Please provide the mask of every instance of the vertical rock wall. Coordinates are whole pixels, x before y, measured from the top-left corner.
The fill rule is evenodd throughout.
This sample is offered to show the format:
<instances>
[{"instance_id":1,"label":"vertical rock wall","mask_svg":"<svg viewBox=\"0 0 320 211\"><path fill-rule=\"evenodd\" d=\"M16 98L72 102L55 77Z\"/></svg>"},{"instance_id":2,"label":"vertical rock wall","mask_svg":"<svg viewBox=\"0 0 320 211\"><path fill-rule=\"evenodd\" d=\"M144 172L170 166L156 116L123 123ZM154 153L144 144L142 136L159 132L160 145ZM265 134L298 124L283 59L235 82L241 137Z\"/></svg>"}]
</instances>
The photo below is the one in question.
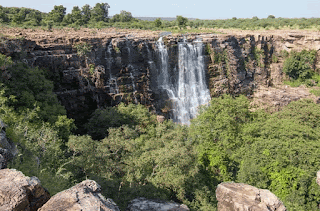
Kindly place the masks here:
<instances>
[{"instance_id":1,"label":"vertical rock wall","mask_svg":"<svg viewBox=\"0 0 320 211\"><path fill-rule=\"evenodd\" d=\"M153 111L169 118L172 107L168 94L159 86L158 76L162 67L161 58L156 41L158 37L137 38L127 35L111 37L85 37L42 39L11 39L7 38L0 43L0 52L33 66L38 66L48 70L51 79L55 84L55 91L62 104L66 107L69 117L74 118L80 123L85 122L97 107L113 106L121 102L136 102L146 105ZM260 85L268 86L282 82L282 64L284 59L281 52L285 50L300 49L302 44L309 48L316 47L314 39L308 39L302 36L277 37L270 35L265 36L255 35L196 34L185 38L186 43L198 39L202 40L204 48L204 58L206 78L206 82L210 90L211 98L226 93L235 95L242 94L250 95L255 88ZM162 38L167 49L168 57L167 65L171 83L177 82L179 66L178 62L179 56L178 42L183 41L183 36L169 36ZM80 57L77 52L76 44L86 43L93 47L85 56Z\"/></svg>"}]
</instances>

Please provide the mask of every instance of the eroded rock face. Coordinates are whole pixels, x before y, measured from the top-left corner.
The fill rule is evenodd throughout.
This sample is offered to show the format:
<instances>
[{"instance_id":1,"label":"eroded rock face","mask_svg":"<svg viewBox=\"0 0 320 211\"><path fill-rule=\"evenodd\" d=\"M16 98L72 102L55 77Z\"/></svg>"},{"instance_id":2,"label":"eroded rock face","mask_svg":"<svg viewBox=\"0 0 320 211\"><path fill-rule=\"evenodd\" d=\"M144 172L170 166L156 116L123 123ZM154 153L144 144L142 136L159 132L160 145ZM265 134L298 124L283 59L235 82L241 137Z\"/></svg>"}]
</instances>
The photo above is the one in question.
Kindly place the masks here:
<instances>
[{"instance_id":1,"label":"eroded rock face","mask_svg":"<svg viewBox=\"0 0 320 211\"><path fill-rule=\"evenodd\" d=\"M221 211L253 211L251 210L258 211L286 211L286 209L282 202L272 193L269 190L261 189L242 183L237 183L227 182L219 184L216 190L216 197L218 201L218 210Z\"/></svg>"},{"instance_id":2,"label":"eroded rock face","mask_svg":"<svg viewBox=\"0 0 320 211\"><path fill-rule=\"evenodd\" d=\"M120 211L116 204L114 203L112 199L106 199L101 193L101 188L99 184L92 180L86 180L66 190L59 193L54 196L43 206L38 211L72 211L78 210L89 211L99 210L110 211Z\"/></svg>"},{"instance_id":3,"label":"eroded rock face","mask_svg":"<svg viewBox=\"0 0 320 211\"><path fill-rule=\"evenodd\" d=\"M50 196L47 190L42 187L40 182L37 177L27 177L21 172L14 169L2 169L0 172L0 210L13 211L22 211L20 210L29 211L35 211L39 209L43 204L49 200Z\"/></svg>"},{"instance_id":4,"label":"eroded rock face","mask_svg":"<svg viewBox=\"0 0 320 211\"><path fill-rule=\"evenodd\" d=\"M8 162L19 152L14 144L14 143L7 139L5 129L7 126L0 118L0 169L4 169L7 168L7 162Z\"/></svg>"},{"instance_id":5,"label":"eroded rock face","mask_svg":"<svg viewBox=\"0 0 320 211\"><path fill-rule=\"evenodd\" d=\"M172 202L168 202L159 200L152 200L141 197L131 201L127 208L127 211L189 211L189 208L185 205L183 204L181 205L177 203Z\"/></svg>"},{"instance_id":6,"label":"eroded rock face","mask_svg":"<svg viewBox=\"0 0 320 211\"><path fill-rule=\"evenodd\" d=\"M113 106L121 102L139 102L158 114L170 118L172 111L171 102L166 91L159 86L157 80L161 66L159 50L157 46L158 32L152 31L121 30L109 29L100 30L86 29L77 31L63 30L54 30L50 32L3 28L0 32L11 36L1 38L0 47L0 53L20 60L31 66L37 66L48 69L52 73L55 86L54 90L60 101L65 107L68 113L68 117L75 119L77 126L84 124L96 108L107 106ZM227 93L233 95L244 94L248 96L253 95L253 90L260 86L269 86L281 84L284 76L282 69L285 58L281 52L294 50L299 51L303 49L320 49L320 36L317 32L303 31L260 31L222 30L223 34L191 34L185 39L189 43L200 38L203 43L204 65L206 69L206 79L212 98ZM163 38L168 54L167 68L170 73L176 73L179 68L178 62L179 56L178 44L183 40L180 34L172 34ZM76 44L87 42L92 48L85 59L77 54ZM17 35L25 38L24 39L8 38ZM319 59L314 66L319 69L320 65ZM169 80L178 81L176 76ZM102 67L105 71L100 71L98 67ZM82 127L77 132L84 131Z\"/></svg>"}]
</instances>

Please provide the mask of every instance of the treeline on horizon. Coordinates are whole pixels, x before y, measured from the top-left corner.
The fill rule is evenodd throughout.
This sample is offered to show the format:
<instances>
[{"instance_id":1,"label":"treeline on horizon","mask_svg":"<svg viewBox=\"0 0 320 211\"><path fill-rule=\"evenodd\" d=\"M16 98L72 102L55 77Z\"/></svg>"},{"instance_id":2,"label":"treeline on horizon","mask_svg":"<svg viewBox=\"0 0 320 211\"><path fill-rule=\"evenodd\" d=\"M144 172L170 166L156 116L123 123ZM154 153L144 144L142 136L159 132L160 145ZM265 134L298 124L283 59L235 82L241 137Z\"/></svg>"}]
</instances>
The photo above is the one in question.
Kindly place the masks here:
<instances>
[{"instance_id":1,"label":"treeline on horizon","mask_svg":"<svg viewBox=\"0 0 320 211\"><path fill-rule=\"evenodd\" d=\"M111 18L108 15L108 8L110 8L109 3L96 3L94 8L87 4L82 7L74 6L71 13L66 14L66 9L63 5L55 6L50 13L45 13L34 9L13 7L2 7L0 4L0 24L15 27L33 28L34 27L46 27L47 29L68 27L77 28L83 27L94 28L106 28L110 27L152 30L162 30L167 29L178 30L184 28L192 29L196 30L200 28L236 28L244 30L271 29L280 29L284 28L293 29L311 29L320 30L320 18L295 18L291 19L287 18L277 18L273 15L269 15L268 18L259 19L258 17L246 18L236 18L221 20L202 20L198 19L194 20L189 20L186 18L178 15L175 21L170 21L162 20L159 18L154 21L139 20L133 17L131 13L123 10Z\"/></svg>"}]
</instances>

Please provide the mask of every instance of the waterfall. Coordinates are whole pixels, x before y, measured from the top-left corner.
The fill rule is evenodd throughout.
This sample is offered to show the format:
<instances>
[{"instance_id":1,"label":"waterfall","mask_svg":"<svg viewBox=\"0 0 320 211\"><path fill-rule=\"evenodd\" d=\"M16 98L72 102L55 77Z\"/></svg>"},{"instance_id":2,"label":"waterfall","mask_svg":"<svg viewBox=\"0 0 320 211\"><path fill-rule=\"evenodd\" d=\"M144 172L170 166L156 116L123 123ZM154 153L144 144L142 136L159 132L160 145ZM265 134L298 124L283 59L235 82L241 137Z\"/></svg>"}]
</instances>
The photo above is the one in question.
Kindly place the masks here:
<instances>
[{"instance_id":1,"label":"waterfall","mask_svg":"<svg viewBox=\"0 0 320 211\"><path fill-rule=\"evenodd\" d=\"M178 78L177 82L173 83L170 82L170 78L175 76L169 75L168 66L168 55L167 50L163 43L161 37L157 43L159 54L161 60L160 65L160 69L158 77L158 83L160 87L166 91L172 103L173 117L173 121L184 124L190 124L190 119L196 117L198 108L201 105L209 103L210 99L210 93L206 85L205 76L205 71L203 55L203 43L198 40L192 44L185 41L178 43Z\"/></svg>"},{"instance_id":2,"label":"waterfall","mask_svg":"<svg viewBox=\"0 0 320 211\"><path fill-rule=\"evenodd\" d=\"M138 104L138 103L137 99L135 95L137 92L134 80L134 68L131 63L131 53L128 40L126 41L126 45L128 52L128 57L129 61L128 68L130 75L130 77L132 81L133 94L134 98L136 104Z\"/></svg>"},{"instance_id":3,"label":"waterfall","mask_svg":"<svg viewBox=\"0 0 320 211\"><path fill-rule=\"evenodd\" d=\"M105 59L106 59L107 63L107 68L109 71L109 79L108 84L110 88L110 93L117 94L119 94L119 90L117 82L117 78L112 75L112 71L111 73L113 59L111 51L112 47L112 40L111 40L107 48L107 55Z\"/></svg>"},{"instance_id":4,"label":"waterfall","mask_svg":"<svg viewBox=\"0 0 320 211\"><path fill-rule=\"evenodd\" d=\"M147 43L144 43L146 47L147 51L148 63L150 67L151 70L155 70L156 68L153 60L152 59L151 53Z\"/></svg>"}]
</instances>

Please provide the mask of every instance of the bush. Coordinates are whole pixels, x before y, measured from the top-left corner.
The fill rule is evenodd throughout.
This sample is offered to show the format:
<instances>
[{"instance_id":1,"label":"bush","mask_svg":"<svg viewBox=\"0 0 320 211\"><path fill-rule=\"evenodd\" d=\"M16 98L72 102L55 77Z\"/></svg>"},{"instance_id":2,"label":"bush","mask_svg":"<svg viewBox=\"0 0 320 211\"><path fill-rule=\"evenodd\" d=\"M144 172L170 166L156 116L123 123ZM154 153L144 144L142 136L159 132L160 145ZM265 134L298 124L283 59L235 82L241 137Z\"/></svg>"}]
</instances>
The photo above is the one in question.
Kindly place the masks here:
<instances>
[{"instance_id":1,"label":"bush","mask_svg":"<svg viewBox=\"0 0 320 211\"><path fill-rule=\"evenodd\" d=\"M298 78L303 80L311 78L314 73L313 68L314 70L314 65L316 57L316 51L314 50L306 51L308 50L303 50L300 52L294 52L296 51L291 52L289 57L284 61L283 70L289 77L296 80Z\"/></svg>"}]
</instances>

